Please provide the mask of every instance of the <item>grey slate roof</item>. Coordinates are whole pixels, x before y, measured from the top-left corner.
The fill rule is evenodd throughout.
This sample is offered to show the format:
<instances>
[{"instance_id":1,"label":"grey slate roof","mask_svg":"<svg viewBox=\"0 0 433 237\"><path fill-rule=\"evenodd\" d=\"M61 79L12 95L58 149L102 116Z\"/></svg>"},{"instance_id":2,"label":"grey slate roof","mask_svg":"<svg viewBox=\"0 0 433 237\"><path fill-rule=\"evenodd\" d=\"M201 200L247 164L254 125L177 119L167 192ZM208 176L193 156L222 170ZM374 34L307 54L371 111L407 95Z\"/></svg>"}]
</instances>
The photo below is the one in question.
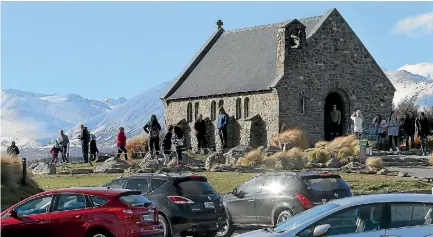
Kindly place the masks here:
<instances>
[{"instance_id":1,"label":"grey slate roof","mask_svg":"<svg viewBox=\"0 0 433 237\"><path fill-rule=\"evenodd\" d=\"M194 65L186 70L179 76L177 81L164 97L169 100L174 99L189 98L216 95L267 90L276 82L281 75L277 75L276 68L277 29L291 22L291 20L285 22L230 31L225 31L221 30L220 34L216 33L207 41L214 43L207 52L200 51L197 55L201 53L205 53L204 57L199 57L199 63L195 57L190 65ZM316 25L321 24L323 16L317 16L298 20L306 26L306 32L307 38L311 36L317 28ZM206 44L202 49L206 48Z\"/></svg>"}]
</instances>

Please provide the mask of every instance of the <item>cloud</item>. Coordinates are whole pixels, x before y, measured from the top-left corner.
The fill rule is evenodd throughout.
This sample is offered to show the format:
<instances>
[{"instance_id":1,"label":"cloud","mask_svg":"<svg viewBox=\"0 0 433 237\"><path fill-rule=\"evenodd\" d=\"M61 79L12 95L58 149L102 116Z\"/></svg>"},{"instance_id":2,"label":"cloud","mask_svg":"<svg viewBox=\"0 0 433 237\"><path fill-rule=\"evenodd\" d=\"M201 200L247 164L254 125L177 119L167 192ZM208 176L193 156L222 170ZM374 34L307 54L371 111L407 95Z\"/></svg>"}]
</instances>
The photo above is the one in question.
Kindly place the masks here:
<instances>
[{"instance_id":1,"label":"cloud","mask_svg":"<svg viewBox=\"0 0 433 237\"><path fill-rule=\"evenodd\" d=\"M411 16L398 20L393 29L393 32L399 34L403 34L409 36L422 36L427 35L433 32L433 12L430 12L426 13L413 16Z\"/></svg>"}]
</instances>

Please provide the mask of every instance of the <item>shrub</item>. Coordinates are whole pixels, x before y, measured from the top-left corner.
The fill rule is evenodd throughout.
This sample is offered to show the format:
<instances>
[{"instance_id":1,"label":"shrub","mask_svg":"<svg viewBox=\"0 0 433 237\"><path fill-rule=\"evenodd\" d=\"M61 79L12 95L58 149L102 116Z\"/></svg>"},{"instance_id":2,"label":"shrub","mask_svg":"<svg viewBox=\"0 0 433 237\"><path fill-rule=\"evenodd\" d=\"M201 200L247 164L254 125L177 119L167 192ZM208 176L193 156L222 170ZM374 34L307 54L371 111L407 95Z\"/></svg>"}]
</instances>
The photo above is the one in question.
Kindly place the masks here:
<instances>
[{"instance_id":1,"label":"shrub","mask_svg":"<svg viewBox=\"0 0 433 237\"><path fill-rule=\"evenodd\" d=\"M325 149L325 147L330 143L327 141L320 141L315 144L315 148L324 149Z\"/></svg>"},{"instance_id":2,"label":"shrub","mask_svg":"<svg viewBox=\"0 0 433 237\"><path fill-rule=\"evenodd\" d=\"M326 148L329 152L337 152L343 147L352 147L352 143L356 140L356 137L353 135L349 135L351 136L338 137L336 138L327 145Z\"/></svg>"},{"instance_id":3,"label":"shrub","mask_svg":"<svg viewBox=\"0 0 433 237\"><path fill-rule=\"evenodd\" d=\"M328 150L324 149L318 149L316 152L316 153L315 157L312 157L312 162L317 163L325 163L329 160L331 159L331 154Z\"/></svg>"},{"instance_id":4,"label":"shrub","mask_svg":"<svg viewBox=\"0 0 433 237\"><path fill-rule=\"evenodd\" d=\"M22 186L22 168L20 160L16 157L7 155L1 155L0 160L1 158L1 201L2 205L12 205L26 198L42 191L43 191L35 181L31 177L31 173L29 172L26 180L26 184Z\"/></svg>"},{"instance_id":5,"label":"shrub","mask_svg":"<svg viewBox=\"0 0 433 237\"><path fill-rule=\"evenodd\" d=\"M353 147L353 155L356 156L360 156L360 145L359 144Z\"/></svg>"},{"instance_id":6,"label":"shrub","mask_svg":"<svg viewBox=\"0 0 433 237\"><path fill-rule=\"evenodd\" d=\"M288 151L284 151L278 152L267 157L265 157L265 163L269 166L276 165L277 163L281 163L283 169L288 170L299 170L303 168L304 168L305 164L304 157L303 159L304 153L300 148L293 148Z\"/></svg>"},{"instance_id":7,"label":"shrub","mask_svg":"<svg viewBox=\"0 0 433 237\"><path fill-rule=\"evenodd\" d=\"M355 140L351 143L350 147L355 148L353 147L359 146L359 142L361 142L357 139Z\"/></svg>"},{"instance_id":8,"label":"shrub","mask_svg":"<svg viewBox=\"0 0 433 237\"><path fill-rule=\"evenodd\" d=\"M308 161L314 161L316 158L317 150L319 149L315 149L309 152L308 153Z\"/></svg>"},{"instance_id":9,"label":"shrub","mask_svg":"<svg viewBox=\"0 0 433 237\"><path fill-rule=\"evenodd\" d=\"M369 157L366 161L366 167L369 168L373 168L380 169L384 167L383 160L381 157Z\"/></svg>"},{"instance_id":10,"label":"shrub","mask_svg":"<svg viewBox=\"0 0 433 237\"><path fill-rule=\"evenodd\" d=\"M293 147L298 147L304 149L306 149L310 147L310 142L306 133L299 129L296 128L294 129L287 130L281 133L276 137L272 139L272 144L275 146L280 146L285 143L290 145Z\"/></svg>"},{"instance_id":11,"label":"shrub","mask_svg":"<svg viewBox=\"0 0 433 237\"><path fill-rule=\"evenodd\" d=\"M337 158L340 159L346 158L352 156L353 156L354 153L353 148L349 147L342 147L342 148L338 150Z\"/></svg>"},{"instance_id":12,"label":"shrub","mask_svg":"<svg viewBox=\"0 0 433 237\"><path fill-rule=\"evenodd\" d=\"M251 151L244 156L239 160L239 163L243 166L257 165L262 163L263 161L263 157L264 147L261 146L255 150Z\"/></svg>"},{"instance_id":13,"label":"shrub","mask_svg":"<svg viewBox=\"0 0 433 237\"><path fill-rule=\"evenodd\" d=\"M146 153L149 149L148 144L148 137L146 136L138 136L140 137L135 137L131 139L128 140L126 147L129 157L131 157L131 159L140 159L145 157Z\"/></svg>"}]
</instances>

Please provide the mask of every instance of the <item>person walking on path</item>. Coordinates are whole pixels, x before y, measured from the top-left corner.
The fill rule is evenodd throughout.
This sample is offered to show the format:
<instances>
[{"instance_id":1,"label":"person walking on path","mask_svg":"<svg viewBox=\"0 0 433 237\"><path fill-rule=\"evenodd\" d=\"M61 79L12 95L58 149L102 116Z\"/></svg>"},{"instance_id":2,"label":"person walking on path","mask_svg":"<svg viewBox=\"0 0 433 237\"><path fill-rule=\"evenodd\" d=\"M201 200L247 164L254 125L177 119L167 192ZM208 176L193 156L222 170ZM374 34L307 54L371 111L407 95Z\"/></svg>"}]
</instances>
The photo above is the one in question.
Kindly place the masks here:
<instances>
[{"instance_id":1,"label":"person walking on path","mask_svg":"<svg viewBox=\"0 0 433 237\"><path fill-rule=\"evenodd\" d=\"M54 143L50 151L51 157L51 163L54 164L58 162L58 156L61 150L60 151L60 146L58 141L56 139L55 141L55 145Z\"/></svg>"},{"instance_id":2,"label":"person walking on path","mask_svg":"<svg viewBox=\"0 0 433 237\"><path fill-rule=\"evenodd\" d=\"M94 134L91 134L90 137L90 163L89 161L90 165L92 161L96 160L96 153L99 153L99 151L97 147L96 140L96 138Z\"/></svg>"},{"instance_id":3,"label":"person walking on path","mask_svg":"<svg viewBox=\"0 0 433 237\"><path fill-rule=\"evenodd\" d=\"M18 156L20 153L19 148L16 146L15 141L12 141L11 144L12 145L7 148L7 154L13 156Z\"/></svg>"},{"instance_id":4,"label":"person walking on path","mask_svg":"<svg viewBox=\"0 0 433 237\"><path fill-rule=\"evenodd\" d=\"M171 124L168 128L168 130L164 137L163 141L162 142L162 148L165 160L164 163L164 165L166 165L170 162L171 158L172 141L173 127Z\"/></svg>"},{"instance_id":5,"label":"person walking on path","mask_svg":"<svg viewBox=\"0 0 433 237\"><path fill-rule=\"evenodd\" d=\"M178 165L182 165L182 151L184 144L184 138L182 129L178 126L175 126L174 128L174 132L172 138L172 144L175 146L178 163Z\"/></svg>"},{"instance_id":6,"label":"person walking on path","mask_svg":"<svg viewBox=\"0 0 433 237\"><path fill-rule=\"evenodd\" d=\"M220 139L221 143L222 149L227 148L227 134L228 120L228 116L225 111L223 107L222 106L219 110L218 122L217 125Z\"/></svg>"},{"instance_id":7,"label":"person walking on path","mask_svg":"<svg viewBox=\"0 0 433 237\"><path fill-rule=\"evenodd\" d=\"M332 111L330 113L330 122L331 134L331 138L332 140L339 136L340 129L341 123L341 112L337 109L337 105L334 104L333 107Z\"/></svg>"},{"instance_id":8,"label":"person walking on path","mask_svg":"<svg viewBox=\"0 0 433 237\"><path fill-rule=\"evenodd\" d=\"M421 112L419 116L416 120L416 124L418 135L421 140L421 146L422 156L423 156L427 155L428 150L427 143L427 136L430 135L429 126L428 120L424 112Z\"/></svg>"},{"instance_id":9,"label":"person walking on path","mask_svg":"<svg viewBox=\"0 0 433 237\"><path fill-rule=\"evenodd\" d=\"M150 120L143 128L146 133L149 134L149 150L153 157L154 153L154 149L156 154L160 151L160 141L159 134L161 130L161 127L156 117L156 115L152 115Z\"/></svg>"},{"instance_id":10,"label":"person walking on path","mask_svg":"<svg viewBox=\"0 0 433 237\"><path fill-rule=\"evenodd\" d=\"M409 137L411 140L411 148L414 148L414 144L415 126L415 119L413 114L410 110L407 114L403 124L403 127L405 135L406 146L406 150L409 150Z\"/></svg>"},{"instance_id":11,"label":"person walking on path","mask_svg":"<svg viewBox=\"0 0 433 237\"><path fill-rule=\"evenodd\" d=\"M379 115L375 117L372 122L375 126L375 132L377 137L378 147L379 150L385 149L385 139L387 135L387 124L385 119L382 119L381 115Z\"/></svg>"},{"instance_id":12,"label":"person walking on path","mask_svg":"<svg viewBox=\"0 0 433 237\"><path fill-rule=\"evenodd\" d=\"M90 136L88 131L86 127L82 124L80 125L81 129L81 132L79 136L81 143L83 158L85 163L88 163L89 161L88 157L89 151L89 144Z\"/></svg>"},{"instance_id":13,"label":"person walking on path","mask_svg":"<svg viewBox=\"0 0 433 237\"><path fill-rule=\"evenodd\" d=\"M399 133L399 120L395 111L392 111L389 118L387 123L388 125L388 129L389 145L389 149L392 153L393 149L393 147L392 145L394 139L395 148L395 152L399 152L399 141L398 137Z\"/></svg>"},{"instance_id":14,"label":"person walking on path","mask_svg":"<svg viewBox=\"0 0 433 237\"><path fill-rule=\"evenodd\" d=\"M127 159L127 151L125 147L126 147L126 136L124 132L124 128L120 126L116 141L116 144L118 148L118 151L117 158L120 158L121 153L124 152L124 157L126 161Z\"/></svg>"},{"instance_id":15,"label":"person walking on path","mask_svg":"<svg viewBox=\"0 0 433 237\"><path fill-rule=\"evenodd\" d=\"M199 114L197 119L194 125L196 136L198 143L198 149L204 149L206 146L206 124L204 120L202 118L202 114Z\"/></svg>"},{"instance_id":16,"label":"person walking on path","mask_svg":"<svg viewBox=\"0 0 433 237\"><path fill-rule=\"evenodd\" d=\"M360 110L358 110L352 114L351 119L353 120L354 124L354 132L357 138L357 139L361 139L361 136L363 132L363 126L362 128L363 118Z\"/></svg>"},{"instance_id":17,"label":"person walking on path","mask_svg":"<svg viewBox=\"0 0 433 237\"><path fill-rule=\"evenodd\" d=\"M67 135L66 134L65 135L63 130L60 130L60 135L58 139L59 144L60 148L60 150L62 157L62 161L65 162L69 162L67 155L68 148L69 144L69 139Z\"/></svg>"}]
</instances>

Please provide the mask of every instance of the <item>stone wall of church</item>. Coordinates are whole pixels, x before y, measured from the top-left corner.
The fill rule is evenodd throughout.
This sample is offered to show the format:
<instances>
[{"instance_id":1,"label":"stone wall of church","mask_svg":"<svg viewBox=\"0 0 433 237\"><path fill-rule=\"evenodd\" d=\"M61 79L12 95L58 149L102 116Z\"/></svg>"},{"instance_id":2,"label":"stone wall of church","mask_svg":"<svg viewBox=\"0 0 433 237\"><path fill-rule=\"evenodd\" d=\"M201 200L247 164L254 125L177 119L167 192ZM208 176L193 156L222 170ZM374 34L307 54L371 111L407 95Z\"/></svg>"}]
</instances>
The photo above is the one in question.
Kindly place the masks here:
<instances>
[{"instance_id":1,"label":"stone wall of church","mask_svg":"<svg viewBox=\"0 0 433 237\"><path fill-rule=\"evenodd\" d=\"M216 118L217 118L220 100L224 103L223 107L230 117L228 131L228 146L233 147L239 145L250 146L250 129L248 126L253 123L245 121L244 106L246 97L249 101L248 112L248 117L259 114L265 124L267 132L263 135L269 143L270 139L278 134L279 127L278 104L279 100L275 91L261 92L235 95L231 96L214 96L210 98L179 100L164 102L165 111L164 116L166 126L178 123L183 120L187 120L188 104L192 103L192 115L193 121L189 122L185 132L189 134L189 141L186 141L188 147L194 150L198 147L194 129L195 115L195 105L198 101L198 114L202 114L207 123L207 138L209 142L209 147L215 147L219 149L221 146L217 128L217 119L212 119L211 114L212 102L215 101L216 107ZM237 99L241 99L241 118L236 119L236 103Z\"/></svg>"},{"instance_id":2,"label":"stone wall of church","mask_svg":"<svg viewBox=\"0 0 433 237\"><path fill-rule=\"evenodd\" d=\"M312 37L307 40L308 45L298 49L286 48L285 69L284 77L277 86L279 99L280 125L284 122L291 127L300 127L308 131L314 140L324 139L324 107L325 99L330 92L337 92L343 97L345 104L345 110L341 111L345 118L345 131L350 131L353 125L350 116L353 112L359 109L364 113L364 126L370 126L372 118L376 115L388 116L391 110L394 93L394 89L391 83L383 73L381 69L350 27L339 13L334 10ZM305 110L301 110L303 102Z\"/></svg>"}]
</instances>

